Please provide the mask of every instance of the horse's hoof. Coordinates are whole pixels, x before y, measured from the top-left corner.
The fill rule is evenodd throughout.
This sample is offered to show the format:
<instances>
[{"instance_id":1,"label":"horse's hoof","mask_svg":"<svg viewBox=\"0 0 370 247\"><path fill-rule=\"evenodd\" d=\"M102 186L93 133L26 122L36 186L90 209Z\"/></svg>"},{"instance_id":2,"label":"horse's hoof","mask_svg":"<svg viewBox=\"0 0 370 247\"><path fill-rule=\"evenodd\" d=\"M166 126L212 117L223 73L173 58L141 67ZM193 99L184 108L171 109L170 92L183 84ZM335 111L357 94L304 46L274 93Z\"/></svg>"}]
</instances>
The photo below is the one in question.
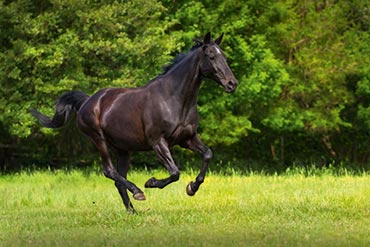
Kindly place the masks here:
<instances>
[{"instance_id":1,"label":"horse's hoof","mask_svg":"<svg viewBox=\"0 0 370 247\"><path fill-rule=\"evenodd\" d=\"M140 192L133 195L133 196L135 200L146 200L146 198L144 194L145 193Z\"/></svg>"},{"instance_id":2,"label":"horse's hoof","mask_svg":"<svg viewBox=\"0 0 370 247\"><path fill-rule=\"evenodd\" d=\"M191 182L187 185L186 190L187 194L190 196L194 196L195 194L196 193L192 190L191 186L192 182Z\"/></svg>"},{"instance_id":3,"label":"horse's hoof","mask_svg":"<svg viewBox=\"0 0 370 247\"><path fill-rule=\"evenodd\" d=\"M145 188L151 188L155 187L155 183L158 181L153 177L149 179L145 184Z\"/></svg>"}]
</instances>

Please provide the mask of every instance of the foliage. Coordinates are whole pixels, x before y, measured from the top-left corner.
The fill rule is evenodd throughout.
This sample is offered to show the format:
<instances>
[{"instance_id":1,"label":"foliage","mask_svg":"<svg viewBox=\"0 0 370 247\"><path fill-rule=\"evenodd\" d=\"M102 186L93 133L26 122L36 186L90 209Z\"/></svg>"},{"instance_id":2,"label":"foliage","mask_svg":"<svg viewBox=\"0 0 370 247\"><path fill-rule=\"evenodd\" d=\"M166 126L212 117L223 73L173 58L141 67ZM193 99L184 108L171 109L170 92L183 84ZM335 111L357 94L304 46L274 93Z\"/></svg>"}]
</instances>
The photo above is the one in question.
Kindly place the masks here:
<instances>
[{"instance_id":1,"label":"foliage","mask_svg":"<svg viewBox=\"0 0 370 247\"><path fill-rule=\"evenodd\" d=\"M172 24L161 15L165 8L155 1L134 1L121 4L115 2L106 4L91 4L80 1L45 1L44 5L39 6L37 2L27 1L18 1L2 5L3 15L9 17L2 28L9 31L9 36L3 36L2 42L7 44L2 53L2 69L1 73L2 95L3 121L10 123L9 132L20 137L29 136L35 123L28 112L29 108L40 106L41 110L49 112L56 97L68 90L77 89L92 93L101 87L116 86L135 86L143 84L148 77L158 71L157 63L162 64L167 61L169 52L177 49L174 39L167 36L164 31ZM145 55L149 59L142 59Z\"/></svg>"},{"instance_id":2,"label":"foliage","mask_svg":"<svg viewBox=\"0 0 370 247\"><path fill-rule=\"evenodd\" d=\"M215 37L225 32L225 38L221 45L240 84L235 95L227 95L213 82L207 81L203 84L198 103L201 117L200 132L205 143L225 152L223 159L234 159L233 152L242 160L256 160L264 163L272 160L289 165L299 159L303 162L313 159L368 163L370 155L370 8L367 0L345 1L295 1L289 0L237 1L227 0L211 1L165 0L135 1L25 0L9 1L1 0L0 5L0 120L0 164L4 168L18 162L29 164L35 160L51 163L68 158L73 150L80 163L90 159L90 146L86 147L86 140L74 141L70 137L77 138L73 131L54 132L40 128L28 112L31 107L52 115L54 102L61 93L70 90L81 90L91 94L104 87L134 87L142 85L160 73L161 68L176 54L189 48L193 38L199 38L210 30Z\"/></svg>"}]
</instances>

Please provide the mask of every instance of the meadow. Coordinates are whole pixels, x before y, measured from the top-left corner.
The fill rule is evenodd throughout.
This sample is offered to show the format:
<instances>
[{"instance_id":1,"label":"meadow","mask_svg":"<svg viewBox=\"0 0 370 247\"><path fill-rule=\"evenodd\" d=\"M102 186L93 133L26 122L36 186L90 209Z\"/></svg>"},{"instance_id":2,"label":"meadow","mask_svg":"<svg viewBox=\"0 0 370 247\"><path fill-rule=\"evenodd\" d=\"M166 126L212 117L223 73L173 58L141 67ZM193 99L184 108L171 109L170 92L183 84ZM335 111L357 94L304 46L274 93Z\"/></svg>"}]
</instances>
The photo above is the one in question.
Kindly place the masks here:
<instances>
[{"instance_id":1,"label":"meadow","mask_svg":"<svg viewBox=\"0 0 370 247\"><path fill-rule=\"evenodd\" d=\"M36 171L0 176L0 246L7 246L370 246L370 175L366 173L354 175L350 174L335 175L331 173L311 174L293 171L279 175L253 174L242 175L236 172L227 176L217 173L209 174L205 182L194 197L187 196L185 192L186 184L196 176L193 171L183 172L179 182L170 185L164 189L145 189L143 185L150 176L165 177L166 173L162 170L148 171L132 171L128 177L143 189L147 198L146 202L133 201L137 214L127 214L112 181L97 173L78 170L70 171Z\"/></svg>"}]
</instances>

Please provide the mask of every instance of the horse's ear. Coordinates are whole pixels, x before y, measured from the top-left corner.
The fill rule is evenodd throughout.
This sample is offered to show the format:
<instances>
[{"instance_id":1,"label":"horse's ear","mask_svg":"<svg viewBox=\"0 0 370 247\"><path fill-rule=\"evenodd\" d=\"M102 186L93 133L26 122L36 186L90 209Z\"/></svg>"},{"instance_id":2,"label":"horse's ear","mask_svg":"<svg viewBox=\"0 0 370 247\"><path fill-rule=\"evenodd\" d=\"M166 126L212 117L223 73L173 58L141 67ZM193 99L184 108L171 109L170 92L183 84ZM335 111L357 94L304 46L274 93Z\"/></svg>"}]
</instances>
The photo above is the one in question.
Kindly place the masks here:
<instances>
[{"instance_id":1,"label":"horse's ear","mask_svg":"<svg viewBox=\"0 0 370 247\"><path fill-rule=\"evenodd\" d=\"M202 43L206 44L210 44L211 40L211 34L212 33L208 32L205 37L204 40L204 42Z\"/></svg>"},{"instance_id":2,"label":"horse's ear","mask_svg":"<svg viewBox=\"0 0 370 247\"><path fill-rule=\"evenodd\" d=\"M224 33L223 33L219 36L221 37L218 37L215 41L216 44L219 45L221 44L223 37Z\"/></svg>"}]
</instances>

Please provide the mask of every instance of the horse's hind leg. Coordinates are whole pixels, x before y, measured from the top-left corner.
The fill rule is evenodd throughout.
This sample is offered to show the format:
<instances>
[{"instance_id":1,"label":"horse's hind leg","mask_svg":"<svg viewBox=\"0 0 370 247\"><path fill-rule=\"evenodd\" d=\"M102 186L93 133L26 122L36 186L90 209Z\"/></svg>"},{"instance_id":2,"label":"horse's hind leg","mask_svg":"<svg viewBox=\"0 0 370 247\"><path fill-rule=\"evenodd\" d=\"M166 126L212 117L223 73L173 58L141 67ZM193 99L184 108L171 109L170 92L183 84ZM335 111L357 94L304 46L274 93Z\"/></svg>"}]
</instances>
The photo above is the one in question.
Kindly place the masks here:
<instances>
[{"instance_id":1,"label":"horse's hind leg","mask_svg":"<svg viewBox=\"0 0 370 247\"><path fill-rule=\"evenodd\" d=\"M127 153L123 153L119 152L118 155L117 169L119 173L122 177L126 179L130 164L129 154ZM123 202L128 212L135 213L134 207L133 206L128 196L127 192L127 188L124 184L117 182L115 182L115 186L116 186L121 196Z\"/></svg>"},{"instance_id":2,"label":"horse's hind leg","mask_svg":"<svg viewBox=\"0 0 370 247\"><path fill-rule=\"evenodd\" d=\"M107 145L104 138L103 139L103 135L98 132L94 131L85 132L87 130L83 131L89 136L96 146L99 151L101 155L103 166L103 171L105 176L113 180L117 183L123 184L133 195L134 199L139 200L144 200L146 199L143 192L134 184L119 174L112 164ZM84 130L83 128L80 129Z\"/></svg>"}]
</instances>

